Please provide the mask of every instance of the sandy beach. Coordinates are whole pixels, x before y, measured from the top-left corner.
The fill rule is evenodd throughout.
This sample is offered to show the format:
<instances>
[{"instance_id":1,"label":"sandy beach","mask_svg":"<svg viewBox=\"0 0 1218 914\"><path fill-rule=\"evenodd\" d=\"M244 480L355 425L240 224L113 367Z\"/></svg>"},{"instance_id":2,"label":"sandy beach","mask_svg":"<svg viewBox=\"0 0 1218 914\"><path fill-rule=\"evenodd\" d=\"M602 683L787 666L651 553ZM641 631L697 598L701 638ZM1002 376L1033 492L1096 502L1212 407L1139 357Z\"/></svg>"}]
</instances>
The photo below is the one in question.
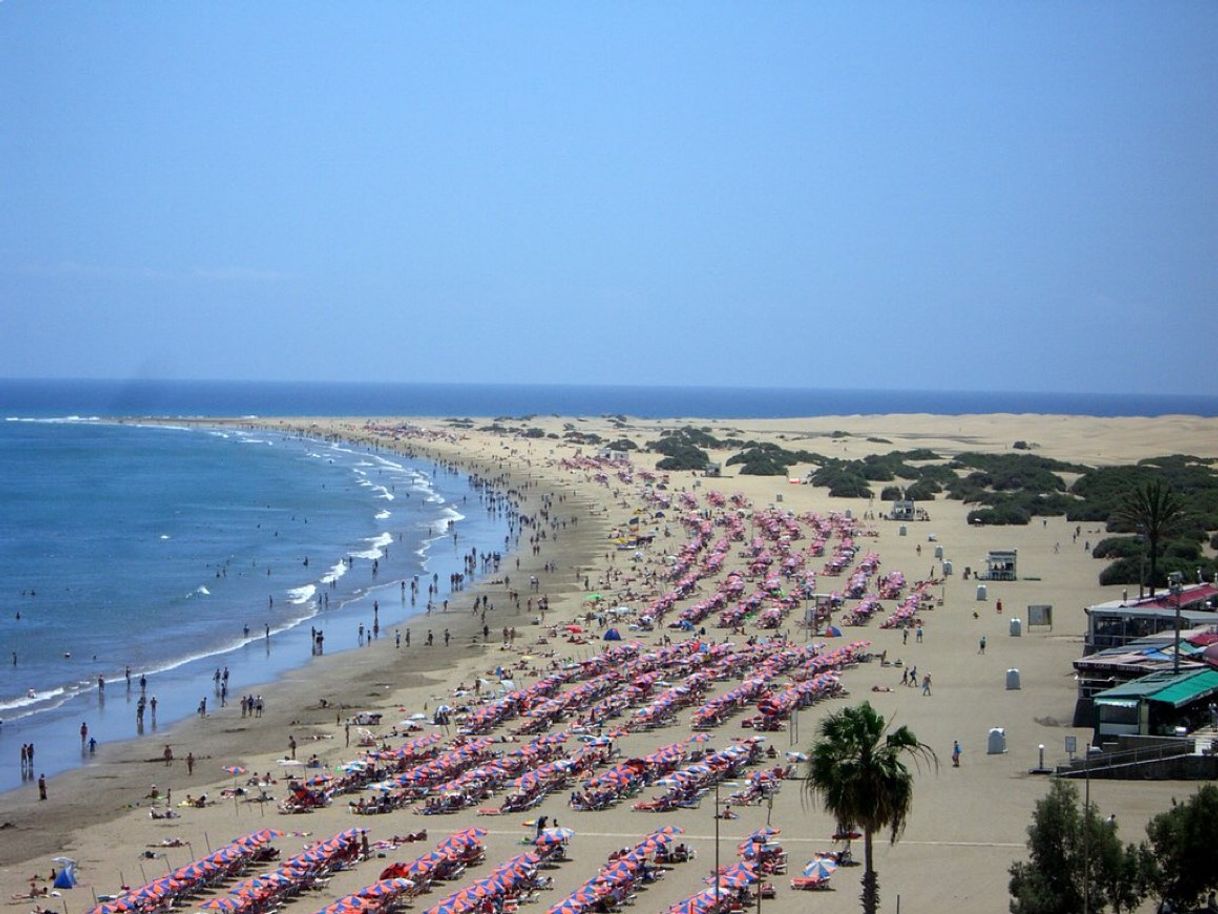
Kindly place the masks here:
<instances>
[{"instance_id":1,"label":"sandy beach","mask_svg":"<svg viewBox=\"0 0 1218 914\"><path fill-rule=\"evenodd\" d=\"M80 884L48 902L51 908L79 914L124 882L135 886L252 829L270 825L291 833L275 843L288 856L308 841L358 825L373 842L426 827L431 841L391 850L337 876L324 891L294 899L287 910L308 913L373 880L388 863L423 854L437 839L467 824L488 828L486 869L522 850L523 821L543 814L575 830L568 855L535 910L543 911L596 872L610 853L664 824L680 825L698 857L639 894L639 910L658 912L701 888L715 856L713 802L669 813L635 812L628 801L601 812L572 812L560 791L526 814L478 818L472 808L450 816L352 816L345 797L307 815L282 815L274 805L224 801L165 820L149 818L149 789L215 796L233 783L225 764L275 775L274 798L285 795L283 759L293 738L299 759L315 754L331 769L359 756L341 721L356 710L381 712L377 738L400 720L453 701L452 691L501 665L524 664L516 684L534 682L555 661L586 658L605 645L544 636L550 627L584 620L593 591L612 605L643 606L624 592L665 586L649 580L684 543L685 530L669 518L648 520L657 536L636 563L610 540L646 509L638 470L652 470L658 455L631 453L636 474L630 484L579 461L598 449L561 439L567 431L645 442L681 424L848 458L924 446L946 457L962 451L1007 452L1015 440L1031 441L1037 454L1099 466L1177 452L1215 458L1218 420L1182 416L1142 419L999 415L969 416L902 415L771 420L664 420L532 417L524 424L556 437L505 436L435 419L296 419L262 423L281 431L342 438L455 465L493 481L527 516L547 510L546 537L508 554L499 575L484 575L429 624L452 632L451 644L425 647L417 625L409 649L385 637L371 648L317 658L262 690L269 710L261 719L243 719L235 706L179 725L151 740L104 748L88 767L51 779L46 803L31 785L0 800L0 889L5 899L27 890L33 873L45 878L58 854L78 860ZM864 699L935 749L941 766L917 774L913 816L899 845L878 844L877 864L884 909L910 911L1006 911L1008 866L1022 857L1032 807L1047 789L1047 779L1030 773L1042 744L1047 762L1063 760L1065 736L1087 742L1091 732L1070 727L1075 691L1071 661L1082 653L1083 607L1121 594L1096 582L1104 564L1083 549L1103 534L1098 524L1084 524L1081 538L1061 516L1016 527L969 527L968 505L940 497L926 506L931 519L907 524L868 519L863 549L879 553L883 572L901 570L909 581L942 576L935 546L957 571L933 589L943 604L924 614L923 640L880 628L878 617L827 644L863 639L903 668L863 662L841 674L848 696L821 702L799 713L798 730L765 734L779 752L807 747L821 715ZM790 780L771 805L739 808L739 818L719 823L721 862L732 862L738 842L766 822L779 829L795 875L814 851L833 849L834 822ZM886 509L878 499L829 498L826 490L773 477L740 477L728 466L724 478L669 472L669 494L689 491L703 508L707 491L743 496L754 509L866 515ZM1092 797L1104 814L1116 813L1124 841L1142 840L1146 820L1195 788L1189 783L1107 781L1091 785ZM860 868L842 868L824 893L795 893L781 876L767 911L857 911ZM959 570L984 566L986 551L1018 549L1021 580L990 585L984 602ZM687 709L672 726L623 736L617 744L629 759L690 736ZM1055 606L1055 626L1009 635L1009 619L1042 602ZM693 602L745 563L735 542L722 569L677 607ZM932 695L899 682L909 664L934 677ZM716 730L716 748L749 734L735 714ZM1007 753L986 755L986 736L993 726L1006 729ZM652 648L665 633L682 640L686 634L663 629L648 633L622 632ZM489 640L472 605L485 594ZM809 635L790 618L783 627L801 645ZM503 627L518 629L514 649L500 647ZM1020 669L1022 689L1004 688L1008 669ZM528 600L549 599L543 627ZM445 893L437 891L413 902L421 912ZM176 759L168 766L159 757L162 743L172 744ZM954 739L964 750L959 769L949 759ZM182 761L189 751L197 761L191 776ZM711 617L707 637L724 638ZM31 902L13 900L13 910L29 910ZM715 683L714 695L736 683Z\"/></svg>"}]
</instances>

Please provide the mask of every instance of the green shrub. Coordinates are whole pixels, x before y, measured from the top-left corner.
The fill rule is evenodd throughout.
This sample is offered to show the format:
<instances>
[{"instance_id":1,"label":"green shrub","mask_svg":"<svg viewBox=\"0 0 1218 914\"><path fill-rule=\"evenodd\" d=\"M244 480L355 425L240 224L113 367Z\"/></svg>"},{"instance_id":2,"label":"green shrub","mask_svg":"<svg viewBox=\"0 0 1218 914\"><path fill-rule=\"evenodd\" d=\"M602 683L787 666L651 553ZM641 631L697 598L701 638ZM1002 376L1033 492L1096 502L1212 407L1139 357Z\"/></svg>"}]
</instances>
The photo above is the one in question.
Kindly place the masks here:
<instances>
[{"instance_id":1,"label":"green shrub","mask_svg":"<svg viewBox=\"0 0 1218 914\"><path fill-rule=\"evenodd\" d=\"M1108 537L1096 543L1092 550L1092 557L1097 558L1130 558L1143 556L1145 549L1144 545L1138 537Z\"/></svg>"},{"instance_id":2,"label":"green shrub","mask_svg":"<svg viewBox=\"0 0 1218 914\"><path fill-rule=\"evenodd\" d=\"M935 495L942 491L942 486L937 482L933 480L920 480L907 487L905 491L907 498L916 501L930 501L934 499Z\"/></svg>"},{"instance_id":3,"label":"green shrub","mask_svg":"<svg viewBox=\"0 0 1218 914\"><path fill-rule=\"evenodd\" d=\"M968 517L969 524L994 525L1027 525L1031 519L1031 514L1017 505L1005 504L997 507L979 509L969 512Z\"/></svg>"}]
</instances>

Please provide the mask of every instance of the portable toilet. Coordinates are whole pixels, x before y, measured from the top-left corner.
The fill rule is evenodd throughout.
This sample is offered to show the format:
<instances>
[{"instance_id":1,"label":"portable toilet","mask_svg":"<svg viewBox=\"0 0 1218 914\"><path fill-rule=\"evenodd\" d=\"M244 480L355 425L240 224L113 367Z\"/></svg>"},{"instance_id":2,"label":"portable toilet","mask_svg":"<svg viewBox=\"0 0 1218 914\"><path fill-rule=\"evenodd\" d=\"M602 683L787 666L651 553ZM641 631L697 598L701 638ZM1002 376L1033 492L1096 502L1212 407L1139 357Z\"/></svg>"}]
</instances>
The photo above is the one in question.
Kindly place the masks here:
<instances>
[{"instance_id":1,"label":"portable toilet","mask_svg":"<svg viewBox=\"0 0 1218 914\"><path fill-rule=\"evenodd\" d=\"M1006 690L1021 690L1020 671L1017 669L1008 669L1006 676Z\"/></svg>"},{"instance_id":2,"label":"portable toilet","mask_svg":"<svg viewBox=\"0 0 1218 914\"><path fill-rule=\"evenodd\" d=\"M986 601L988 596L987 584L978 584L976 591L976 601Z\"/></svg>"},{"instance_id":3,"label":"portable toilet","mask_svg":"<svg viewBox=\"0 0 1218 914\"><path fill-rule=\"evenodd\" d=\"M938 560L942 560L944 556L944 551L943 546L937 545L934 550L934 558Z\"/></svg>"},{"instance_id":4,"label":"portable toilet","mask_svg":"<svg viewBox=\"0 0 1218 914\"><path fill-rule=\"evenodd\" d=\"M1009 621L1009 635L1012 637L1020 637L1022 632L1022 621L1018 618L1011 618Z\"/></svg>"},{"instance_id":5,"label":"portable toilet","mask_svg":"<svg viewBox=\"0 0 1218 914\"><path fill-rule=\"evenodd\" d=\"M907 535L907 526L902 524L899 528L899 536L903 537Z\"/></svg>"},{"instance_id":6,"label":"portable toilet","mask_svg":"<svg viewBox=\"0 0 1218 914\"><path fill-rule=\"evenodd\" d=\"M953 574L953 565L952 561L948 560L943 562L943 576L949 576Z\"/></svg>"},{"instance_id":7,"label":"portable toilet","mask_svg":"<svg viewBox=\"0 0 1218 914\"><path fill-rule=\"evenodd\" d=\"M1006 745L1005 730L1002 728L991 728L988 733L987 748L987 754L1004 754L1006 751Z\"/></svg>"}]
</instances>

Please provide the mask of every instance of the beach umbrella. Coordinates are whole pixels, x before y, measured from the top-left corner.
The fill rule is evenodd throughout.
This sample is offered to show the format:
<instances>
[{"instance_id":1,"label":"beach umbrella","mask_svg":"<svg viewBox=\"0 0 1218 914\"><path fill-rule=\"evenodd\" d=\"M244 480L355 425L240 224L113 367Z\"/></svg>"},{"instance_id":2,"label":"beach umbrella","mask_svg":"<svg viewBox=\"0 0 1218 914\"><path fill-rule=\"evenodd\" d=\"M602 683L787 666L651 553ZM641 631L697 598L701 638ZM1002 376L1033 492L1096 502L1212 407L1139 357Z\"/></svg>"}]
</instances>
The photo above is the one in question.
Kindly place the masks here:
<instances>
[{"instance_id":1,"label":"beach umbrella","mask_svg":"<svg viewBox=\"0 0 1218 914\"><path fill-rule=\"evenodd\" d=\"M369 899L360 898L356 896L346 896L323 908L319 914L352 914L376 906L376 903Z\"/></svg>"},{"instance_id":2,"label":"beach umbrella","mask_svg":"<svg viewBox=\"0 0 1218 914\"><path fill-rule=\"evenodd\" d=\"M828 858L818 857L807 864L803 870L803 876L819 880L827 880L835 871L838 865Z\"/></svg>"},{"instance_id":3,"label":"beach umbrella","mask_svg":"<svg viewBox=\"0 0 1218 914\"><path fill-rule=\"evenodd\" d=\"M207 900L199 906L204 909L220 911L226 914L233 914L243 909L247 905L244 900L230 896L219 896Z\"/></svg>"}]
</instances>

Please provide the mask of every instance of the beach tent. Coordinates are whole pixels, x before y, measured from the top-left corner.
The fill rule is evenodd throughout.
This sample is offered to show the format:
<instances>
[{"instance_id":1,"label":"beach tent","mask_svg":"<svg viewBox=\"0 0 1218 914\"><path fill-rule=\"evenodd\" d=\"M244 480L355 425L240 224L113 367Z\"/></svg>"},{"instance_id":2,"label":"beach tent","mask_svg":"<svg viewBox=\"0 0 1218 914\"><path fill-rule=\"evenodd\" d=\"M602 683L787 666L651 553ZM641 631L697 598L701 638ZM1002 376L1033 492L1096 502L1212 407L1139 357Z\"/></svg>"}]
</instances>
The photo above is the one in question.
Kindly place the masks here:
<instances>
[{"instance_id":1,"label":"beach tent","mask_svg":"<svg viewBox=\"0 0 1218 914\"><path fill-rule=\"evenodd\" d=\"M53 883L53 887L59 889L70 889L76 886L77 879L75 871L76 861L70 858L62 857L55 857L52 862L59 863L61 867Z\"/></svg>"},{"instance_id":2,"label":"beach tent","mask_svg":"<svg viewBox=\"0 0 1218 914\"><path fill-rule=\"evenodd\" d=\"M608 641L621 641L621 634L614 628L608 628L603 637L603 640Z\"/></svg>"}]
</instances>

